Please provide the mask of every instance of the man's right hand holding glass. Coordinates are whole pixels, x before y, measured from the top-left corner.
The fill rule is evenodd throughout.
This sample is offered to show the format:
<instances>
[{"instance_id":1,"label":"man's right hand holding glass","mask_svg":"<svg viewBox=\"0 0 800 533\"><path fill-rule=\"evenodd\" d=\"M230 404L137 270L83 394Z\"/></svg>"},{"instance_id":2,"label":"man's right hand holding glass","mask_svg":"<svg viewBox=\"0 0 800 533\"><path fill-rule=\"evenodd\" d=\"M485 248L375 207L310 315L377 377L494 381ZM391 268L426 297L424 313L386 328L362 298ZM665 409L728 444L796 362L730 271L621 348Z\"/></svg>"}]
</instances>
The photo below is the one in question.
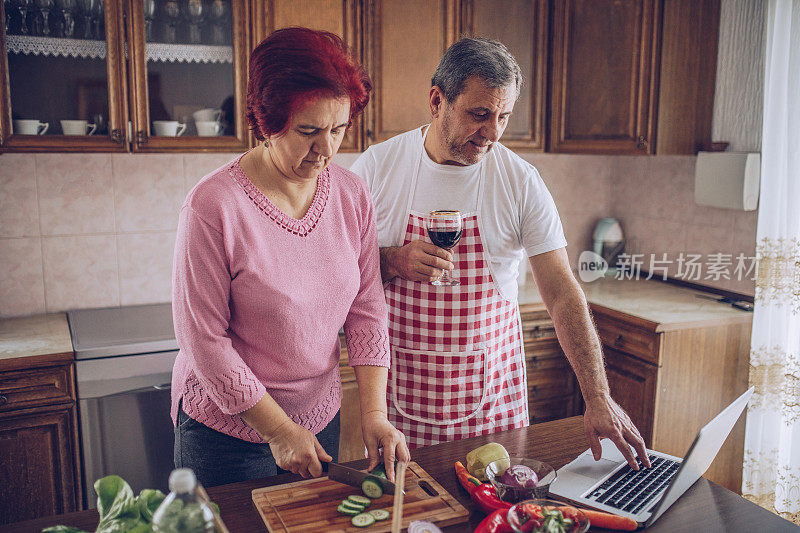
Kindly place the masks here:
<instances>
[{"instance_id":1,"label":"man's right hand holding glass","mask_svg":"<svg viewBox=\"0 0 800 533\"><path fill-rule=\"evenodd\" d=\"M420 239L412 241L404 246L381 248L380 252L382 281L386 282L397 276L410 281L429 282L439 278L445 270L453 270L454 266L452 262L453 256L451 252Z\"/></svg>"}]
</instances>

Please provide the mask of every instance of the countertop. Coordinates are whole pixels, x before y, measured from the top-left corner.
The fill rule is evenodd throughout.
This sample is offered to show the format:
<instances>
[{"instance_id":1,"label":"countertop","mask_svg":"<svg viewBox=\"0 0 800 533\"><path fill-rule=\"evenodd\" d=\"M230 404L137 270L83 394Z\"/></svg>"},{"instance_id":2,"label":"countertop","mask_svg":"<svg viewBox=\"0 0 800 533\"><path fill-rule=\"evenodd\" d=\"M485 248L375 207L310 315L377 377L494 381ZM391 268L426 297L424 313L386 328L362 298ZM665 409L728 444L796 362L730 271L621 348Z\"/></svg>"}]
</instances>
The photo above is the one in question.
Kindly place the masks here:
<instances>
[{"instance_id":1,"label":"countertop","mask_svg":"<svg viewBox=\"0 0 800 533\"><path fill-rule=\"evenodd\" d=\"M0 319L0 360L7 359L53 354L72 353L73 349L65 312L14 318Z\"/></svg>"},{"instance_id":2,"label":"countertop","mask_svg":"<svg viewBox=\"0 0 800 533\"><path fill-rule=\"evenodd\" d=\"M604 278L593 282L581 284L590 304L607 308L650 321L657 324L655 330L660 331L740 323L752 320L752 313L733 308L729 305L695 297L703 292L662 282L649 280L617 280L613 278ZM69 353L73 351L66 315L61 313L0 319L0 360L58 353ZM544 307L538 290L530 279L520 288L519 303L523 310L540 309Z\"/></svg>"},{"instance_id":3,"label":"countertop","mask_svg":"<svg viewBox=\"0 0 800 533\"><path fill-rule=\"evenodd\" d=\"M695 295L710 293L682 287L668 283L650 280L619 280L612 278L602 278L595 281L581 284L588 302L593 306L599 306L656 323L655 331L663 331L733 324L752 321L752 312L743 311L726 304L700 298ZM534 309L542 305L541 297L534 283L530 280L520 288L519 301L521 308Z\"/></svg>"},{"instance_id":4,"label":"countertop","mask_svg":"<svg viewBox=\"0 0 800 533\"><path fill-rule=\"evenodd\" d=\"M446 533L472 531L484 517L473 505L467 492L458 484L453 467L455 460L464 461L467 452L490 441L503 444L512 456L533 457L559 468L588 448L582 417L573 417L522 428L417 449L412 452L412 458L448 492L470 511L469 522L442 528ZM722 487L702 477L647 530L655 532L740 531L799 532L799 527ZM218 504L224 521L231 532L258 532L267 530L252 502L251 491L261 487L299 481L300 477L293 474L284 474L279 476L230 484L206 489L210 498ZM73 525L93 532L99 519L95 509L0 526L0 533L40 532L43 528L58 524ZM366 460L348 463L355 468L366 468ZM607 531L593 527L590 531Z\"/></svg>"}]
</instances>

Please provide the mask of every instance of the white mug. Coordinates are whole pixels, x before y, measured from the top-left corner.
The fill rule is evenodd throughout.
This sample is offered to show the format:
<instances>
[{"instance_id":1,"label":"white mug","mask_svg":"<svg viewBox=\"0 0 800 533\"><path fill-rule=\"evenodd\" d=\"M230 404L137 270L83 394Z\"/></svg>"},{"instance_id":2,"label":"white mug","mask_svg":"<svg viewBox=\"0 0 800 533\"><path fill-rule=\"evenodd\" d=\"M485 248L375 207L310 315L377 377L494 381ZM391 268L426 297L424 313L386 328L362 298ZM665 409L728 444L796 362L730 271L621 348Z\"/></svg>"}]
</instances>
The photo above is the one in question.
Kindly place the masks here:
<instances>
[{"instance_id":1,"label":"white mug","mask_svg":"<svg viewBox=\"0 0 800 533\"><path fill-rule=\"evenodd\" d=\"M206 108L193 112L192 116L195 122L215 122L220 120L222 113L221 109L213 108Z\"/></svg>"},{"instance_id":2,"label":"white mug","mask_svg":"<svg viewBox=\"0 0 800 533\"><path fill-rule=\"evenodd\" d=\"M182 135L186 129L186 124L178 121L153 121L153 126L156 136L166 136L173 137Z\"/></svg>"},{"instance_id":3,"label":"white mug","mask_svg":"<svg viewBox=\"0 0 800 533\"><path fill-rule=\"evenodd\" d=\"M209 136L218 136L222 128L221 123L214 121L200 121L196 123L196 127L199 135L204 137Z\"/></svg>"},{"instance_id":4,"label":"white mug","mask_svg":"<svg viewBox=\"0 0 800 533\"><path fill-rule=\"evenodd\" d=\"M49 123L44 122L34 119L23 119L19 120L13 120L13 128L15 133L29 135L42 135L49 129Z\"/></svg>"},{"instance_id":5,"label":"white mug","mask_svg":"<svg viewBox=\"0 0 800 533\"><path fill-rule=\"evenodd\" d=\"M95 123L89 123L85 120L61 120L62 131L64 135L91 135L96 131L97 127Z\"/></svg>"}]
</instances>

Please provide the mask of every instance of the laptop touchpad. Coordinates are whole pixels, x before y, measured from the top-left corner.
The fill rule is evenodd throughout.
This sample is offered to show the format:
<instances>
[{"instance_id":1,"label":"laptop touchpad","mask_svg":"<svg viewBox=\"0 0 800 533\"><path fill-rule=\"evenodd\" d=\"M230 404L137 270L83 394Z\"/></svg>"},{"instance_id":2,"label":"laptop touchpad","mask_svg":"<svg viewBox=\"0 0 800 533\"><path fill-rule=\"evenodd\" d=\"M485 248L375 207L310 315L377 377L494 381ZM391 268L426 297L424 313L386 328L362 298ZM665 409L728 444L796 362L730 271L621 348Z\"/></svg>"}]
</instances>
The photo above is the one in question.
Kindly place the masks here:
<instances>
[{"instance_id":1,"label":"laptop touchpad","mask_svg":"<svg viewBox=\"0 0 800 533\"><path fill-rule=\"evenodd\" d=\"M595 480L599 480L607 474L614 470L620 463L618 462L602 459L595 461L591 454L582 454L569 466L569 470L573 473L591 478Z\"/></svg>"}]
</instances>

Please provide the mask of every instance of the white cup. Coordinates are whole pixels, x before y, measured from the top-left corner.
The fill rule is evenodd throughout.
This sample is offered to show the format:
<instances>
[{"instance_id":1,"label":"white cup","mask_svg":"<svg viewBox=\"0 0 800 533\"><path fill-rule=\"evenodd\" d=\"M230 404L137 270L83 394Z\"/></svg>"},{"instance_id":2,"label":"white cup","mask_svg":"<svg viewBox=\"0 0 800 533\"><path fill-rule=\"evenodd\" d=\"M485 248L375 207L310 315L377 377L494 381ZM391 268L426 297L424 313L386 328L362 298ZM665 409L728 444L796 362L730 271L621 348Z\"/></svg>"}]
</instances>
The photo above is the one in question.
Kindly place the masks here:
<instances>
[{"instance_id":1,"label":"white cup","mask_svg":"<svg viewBox=\"0 0 800 533\"><path fill-rule=\"evenodd\" d=\"M29 135L42 135L49 129L49 123L43 122L33 119L24 119L20 120L13 120L13 128L15 133Z\"/></svg>"},{"instance_id":2,"label":"white cup","mask_svg":"<svg viewBox=\"0 0 800 533\"><path fill-rule=\"evenodd\" d=\"M218 136L222 128L221 123L214 121L200 121L196 122L196 126L199 136L207 137L208 136Z\"/></svg>"},{"instance_id":3,"label":"white cup","mask_svg":"<svg viewBox=\"0 0 800 533\"><path fill-rule=\"evenodd\" d=\"M96 131L97 127L95 123L89 123L85 120L60 120L62 130L64 135L91 135Z\"/></svg>"},{"instance_id":4,"label":"white cup","mask_svg":"<svg viewBox=\"0 0 800 533\"><path fill-rule=\"evenodd\" d=\"M153 126L156 136L164 136L173 137L182 135L186 129L186 124L178 121L153 121Z\"/></svg>"},{"instance_id":5,"label":"white cup","mask_svg":"<svg viewBox=\"0 0 800 533\"><path fill-rule=\"evenodd\" d=\"M201 122L217 122L220 120L222 113L221 109L213 108L205 108L192 113L192 117L196 123Z\"/></svg>"}]
</instances>

